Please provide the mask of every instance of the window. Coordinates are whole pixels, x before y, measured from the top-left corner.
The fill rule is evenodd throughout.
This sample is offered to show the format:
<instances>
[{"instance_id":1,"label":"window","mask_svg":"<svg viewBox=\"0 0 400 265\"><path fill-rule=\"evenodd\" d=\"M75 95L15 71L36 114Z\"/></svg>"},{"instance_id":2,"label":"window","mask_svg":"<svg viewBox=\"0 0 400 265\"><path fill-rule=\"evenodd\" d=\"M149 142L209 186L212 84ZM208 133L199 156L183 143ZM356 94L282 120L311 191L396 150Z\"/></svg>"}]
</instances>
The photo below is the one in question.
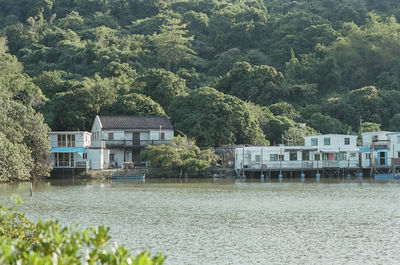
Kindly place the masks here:
<instances>
[{"instance_id":1,"label":"window","mask_svg":"<svg viewBox=\"0 0 400 265\"><path fill-rule=\"evenodd\" d=\"M337 160L341 161L346 160L347 160L347 153L345 152L339 152L337 156Z\"/></svg>"},{"instance_id":2,"label":"window","mask_svg":"<svg viewBox=\"0 0 400 265\"><path fill-rule=\"evenodd\" d=\"M255 155L255 162L261 162L261 155Z\"/></svg>"},{"instance_id":3,"label":"window","mask_svg":"<svg viewBox=\"0 0 400 265\"><path fill-rule=\"evenodd\" d=\"M165 132L161 132L160 137L161 140L165 140Z\"/></svg>"},{"instance_id":4,"label":"window","mask_svg":"<svg viewBox=\"0 0 400 265\"><path fill-rule=\"evenodd\" d=\"M357 153L353 152L351 154L350 152L350 157L354 158L355 157L357 156Z\"/></svg>"},{"instance_id":5,"label":"window","mask_svg":"<svg viewBox=\"0 0 400 265\"><path fill-rule=\"evenodd\" d=\"M75 147L75 135L67 134L69 135L57 135L57 143L58 147Z\"/></svg>"},{"instance_id":6,"label":"window","mask_svg":"<svg viewBox=\"0 0 400 265\"><path fill-rule=\"evenodd\" d=\"M284 161L284 155L279 155L279 159L280 161Z\"/></svg>"},{"instance_id":7,"label":"window","mask_svg":"<svg viewBox=\"0 0 400 265\"><path fill-rule=\"evenodd\" d=\"M72 153L55 153L56 162L56 166L61 167L74 167L74 154Z\"/></svg>"},{"instance_id":8,"label":"window","mask_svg":"<svg viewBox=\"0 0 400 265\"><path fill-rule=\"evenodd\" d=\"M311 145L313 146L317 146L318 144L318 139L316 138L312 138L311 141Z\"/></svg>"},{"instance_id":9,"label":"window","mask_svg":"<svg viewBox=\"0 0 400 265\"><path fill-rule=\"evenodd\" d=\"M67 146L70 147L75 147L75 135L67 135Z\"/></svg>"},{"instance_id":10,"label":"window","mask_svg":"<svg viewBox=\"0 0 400 265\"><path fill-rule=\"evenodd\" d=\"M291 152L290 151L289 156L290 161L296 161L297 159L297 152Z\"/></svg>"},{"instance_id":11,"label":"window","mask_svg":"<svg viewBox=\"0 0 400 265\"><path fill-rule=\"evenodd\" d=\"M86 160L87 160L87 153L83 153L83 159Z\"/></svg>"},{"instance_id":12,"label":"window","mask_svg":"<svg viewBox=\"0 0 400 265\"><path fill-rule=\"evenodd\" d=\"M270 154L270 161L278 161L279 159L278 154Z\"/></svg>"},{"instance_id":13,"label":"window","mask_svg":"<svg viewBox=\"0 0 400 265\"><path fill-rule=\"evenodd\" d=\"M108 140L114 140L114 133L108 133Z\"/></svg>"},{"instance_id":14,"label":"window","mask_svg":"<svg viewBox=\"0 0 400 265\"><path fill-rule=\"evenodd\" d=\"M303 161L307 161L310 160L310 155L309 151L303 151L302 154L302 159Z\"/></svg>"},{"instance_id":15,"label":"window","mask_svg":"<svg viewBox=\"0 0 400 265\"><path fill-rule=\"evenodd\" d=\"M314 160L319 161L321 157L320 154L315 154L314 156Z\"/></svg>"},{"instance_id":16,"label":"window","mask_svg":"<svg viewBox=\"0 0 400 265\"><path fill-rule=\"evenodd\" d=\"M366 154L365 158L366 156L366 159L370 159L371 158L371 154L367 153L369 154Z\"/></svg>"},{"instance_id":17,"label":"window","mask_svg":"<svg viewBox=\"0 0 400 265\"><path fill-rule=\"evenodd\" d=\"M350 145L350 138L344 138L344 144L346 145Z\"/></svg>"},{"instance_id":18,"label":"window","mask_svg":"<svg viewBox=\"0 0 400 265\"><path fill-rule=\"evenodd\" d=\"M330 138L324 138L324 145L330 145Z\"/></svg>"},{"instance_id":19,"label":"window","mask_svg":"<svg viewBox=\"0 0 400 265\"><path fill-rule=\"evenodd\" d=\"M57 139L58 141L58 147L66 147L66 135L58 135Z\"/></svg>"},{"instance_id":20,"label":"window","mask_svg":"<svg viewBox=\"0 0 400 265\"><path fill-rule=\"evenodd\" d=\"M115 155L114 154L110 154L110 161L115 161Z\"/></svg>"}]
</instances>

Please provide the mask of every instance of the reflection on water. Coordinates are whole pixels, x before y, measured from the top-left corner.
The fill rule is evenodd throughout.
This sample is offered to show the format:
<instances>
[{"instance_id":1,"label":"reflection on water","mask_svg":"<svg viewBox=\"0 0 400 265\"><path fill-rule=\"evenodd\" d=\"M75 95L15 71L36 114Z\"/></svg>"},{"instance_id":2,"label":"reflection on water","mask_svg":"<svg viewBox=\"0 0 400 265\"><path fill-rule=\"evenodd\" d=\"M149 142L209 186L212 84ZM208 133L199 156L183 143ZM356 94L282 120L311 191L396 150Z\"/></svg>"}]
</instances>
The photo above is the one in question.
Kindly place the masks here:
<instances>
[{"instance_id":1,"label":"reflection on water","mask_svg":"<svg viewBox=\"0 0 400 265\"><path fill-rule=\"evenodd\" d=\"M83 227L104 224L110 227L113 239L134 250L148 249L153 253L160 251L168 256L167 264L324 264L392 264L400 261L400 247L398 240L400 233L400 185L396 182L345 181L337 179L321 180L320 184L308 178L304 183L299 179L287 180L249 179L146 179L146 181L134 180L101 181L97 180L59 180L38 182L34 184L34 195L29 197L29 183L9 184L0 184L0 203L5 203L13 192L23 197L22 211L33 219L57 218L64 224L79 224Z\"/></svg>"}]
</instances>

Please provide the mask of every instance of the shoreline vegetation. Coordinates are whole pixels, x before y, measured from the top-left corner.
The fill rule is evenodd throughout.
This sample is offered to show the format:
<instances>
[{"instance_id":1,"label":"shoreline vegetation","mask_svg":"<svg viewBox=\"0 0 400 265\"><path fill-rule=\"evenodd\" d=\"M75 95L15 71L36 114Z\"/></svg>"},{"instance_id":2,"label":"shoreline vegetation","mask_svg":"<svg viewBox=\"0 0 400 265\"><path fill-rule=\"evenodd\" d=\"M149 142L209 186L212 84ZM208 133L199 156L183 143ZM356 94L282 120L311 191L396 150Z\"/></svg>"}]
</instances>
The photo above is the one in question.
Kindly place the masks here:
<instances>
[{"instance_id":1,"label":"shoreline vegetation","mask_svg":"<svg viewBox=\"0 0 400 265\"><path fill-rule=\"evenodd\" d=\"M267 145L285 142L301 146L302 137L317 134L357 134L361 132L383 130L400 131L400 61L396 55L400 53L400 1L339 0L334 1L306 0L249 0L239 1L201 0L175 1L157 0L117 1L80 1L58 0L39 1L5 0L0 2L0 124L0 181L17 181L41 178L50 175L48 131L89 131L95 115L155 115L168 117L176 131L185 134L201 148L234 144ZM165 175L194 176L204 174L212 154L196 151L188 157L176 153L171 146L163 148L162 153L169 160L157 160L156 153L161 150L147 150L147 156L155 161L154 168L167 168Z\"/></svg>"},{"instance_id":2,"label":"shoreline vegetation","mask_svg":"<svg viewBox=\"0 0 400 265\"><path fill-rule=\"evenodd\" d=\"M160 253L152 257L146 250L134 255L123 246L110 243L109 228L102 226L85 229L82 230L73 226L63 227L56 221L50 220L44 221L32 222L21 213L17 212L15 209L21 201L16 195L12 200L12 207L7 207L0 204L0 264L8 265L19 264L23 265L40 264L62 264L66 265L87 264L139 265L162 265L166 258Z\"/></svg>"}]
</instances>

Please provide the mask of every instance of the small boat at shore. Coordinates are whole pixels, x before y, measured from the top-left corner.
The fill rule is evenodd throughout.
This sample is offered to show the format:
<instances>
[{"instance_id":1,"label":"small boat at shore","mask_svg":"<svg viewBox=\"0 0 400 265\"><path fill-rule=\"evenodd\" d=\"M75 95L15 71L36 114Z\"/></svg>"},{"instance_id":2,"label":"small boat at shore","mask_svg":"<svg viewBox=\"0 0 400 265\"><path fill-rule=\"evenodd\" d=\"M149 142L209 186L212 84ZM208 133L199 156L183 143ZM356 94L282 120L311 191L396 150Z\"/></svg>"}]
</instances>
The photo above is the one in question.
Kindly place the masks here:
<instances>
[{"instance_id":1,"label":"small boat at shore","mask_svg":"<svg viewBox=\"0 0 400 265\"><path fill-rule=\"evenodd\" d=\"M112 179L145 179L145 174L140 174L142 175L114 175L113 174Z\"/></svg>"},{"instance_id":2,"label":"small boat at shore","mask_svg":"<svg viewBox=\"0 0 400 265\"><path fill-rule=\"evenodd\" d=\"M391 180L395 179L396 180L400 180L400 175L396 174L392 174L388 173L390 174L375 174L374 177L375 180Z\"/></svg>"}]
</instances>

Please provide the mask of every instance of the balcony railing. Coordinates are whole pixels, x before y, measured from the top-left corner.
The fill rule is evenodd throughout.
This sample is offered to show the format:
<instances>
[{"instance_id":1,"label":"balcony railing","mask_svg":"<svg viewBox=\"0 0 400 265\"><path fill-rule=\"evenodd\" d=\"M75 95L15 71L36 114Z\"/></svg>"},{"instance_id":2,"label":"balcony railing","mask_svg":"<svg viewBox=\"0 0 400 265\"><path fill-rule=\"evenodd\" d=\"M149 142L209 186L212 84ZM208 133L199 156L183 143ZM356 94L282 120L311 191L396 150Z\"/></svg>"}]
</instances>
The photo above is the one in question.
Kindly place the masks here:
<instances>
[{"instance_id":1,"label":"balcony railing","mask_svg":"<svg viewBox=\"0 0 400 265\"><path fill-rule=\"evenodd\" d=\"M74 166L74 162L72 161L55 161L54 168L90 168L90 162L89 160L86 160L82 161L76 161Z\"/></svg>"},{"instance_id":2,"label":"balcony railing","mask_svg":"<svg viewBox=\"0 0 400 265\"><path fill-rule=\"evenodd\" d=\"M124 140L105 140L101 141L104 142L104 146L107 148L129 147L137 147L151 145L155 145L166 144L170 142L171 140Z\"/></svg>"},{"instance_id":3,"label":"balcony railing","mask_svg":"<svg viewBox=\"0 0 400 265\"><path fill-rule=\"evenodd\" d=\"M90 142L86 141L51 141L52 148L53 147L83 147L88 146Z\"/></svg>"},{"instance_id":4,"label":"balcony railing","mask_svg":"<svg viewBox=\"0 0 400 265\"><path fill-rule=\"evenodd\" d=\"M323 163L323 167L329 168L330 167L339 167L339 161L337 160L324 160Z\"/></svg>"},{"instance_id":5,"label":"balcony railing","mask_svg":"<svg viewBox=\"0 0 400 265\"><path fill-rule=\"evenodd\" d=\"M292 161L263 161L263 163L259 162L257 162L245 163L244 168L253 169L265 169L269 170L286 169L297 169L295 170L303 169L307 169L316 168L314 169L322 168L323 162L324 161L308 161L294 160Z\"/></svg>"},{"instance_id":6,"label":"balcony railing","mask_svg":"<svg viewBox=\"0 0 400 265\"><path fill-rule=\"evenodd\" d=\"M373 142L372 143L372 148L376 150L379 149L389 149L390 145L390 141L388 140L378 140Z\"/></svg>"},{"instance_id":7,"label":"balcony railing","mask_svg":"<svg viewBox=\"0 0 400 265\"><path fill-rule=\"evenodd\" d=\"M261 162L250 161L246 161L243 168L250 170L262 169L271 170L275 170L279 169L286 170L300 170L305 169L303 170L315 169L332 168L330 169L337 168L359 168L359 159L351 159L349 160L321 160L315 161L317 160L303 161L299 160L287 161L265 161ZM242 168L242 164L241 161L238 161L238 168Z\"/></svg>"}]
</instances>

